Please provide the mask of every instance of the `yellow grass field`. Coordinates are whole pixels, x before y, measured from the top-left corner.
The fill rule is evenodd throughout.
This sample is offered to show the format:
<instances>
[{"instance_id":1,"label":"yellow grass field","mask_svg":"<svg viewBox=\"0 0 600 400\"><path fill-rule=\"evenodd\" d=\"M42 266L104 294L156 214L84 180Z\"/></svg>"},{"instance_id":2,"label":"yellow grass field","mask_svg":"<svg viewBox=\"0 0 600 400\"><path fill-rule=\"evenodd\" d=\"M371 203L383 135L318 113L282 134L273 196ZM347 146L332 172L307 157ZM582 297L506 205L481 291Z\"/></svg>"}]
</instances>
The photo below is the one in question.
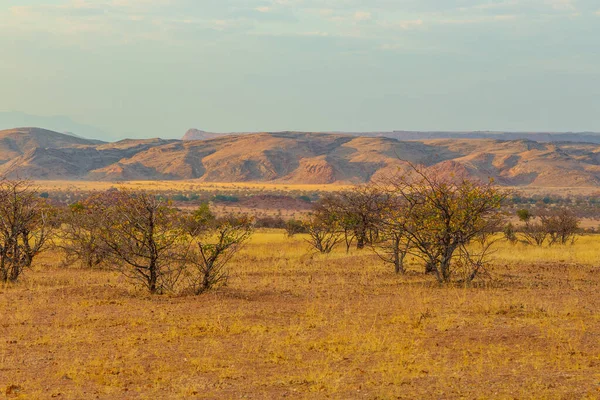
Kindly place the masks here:
<instances>
[{"instance_id":1,"label":"yellow grass field","mask_svg":"<svg viewBox=\"0 0 600 400\"><path fill-rule=\"evenodd\" d=\"M66 190L77 191L100 191L107 190L111 188L124 188L136 190L165 191L199 191L208 190L231 191L289 191L293 190L304 191L334 191L346 189L352 186L347 185L331 184L326 185L310 184L296 184L274 183L255 182L221 183L204 182L192 180L186 181L119 181L115 182L93 181L34 181L34 186L41 191L62 191Z\"/></svg>"},{"instance_id":2,"label":"yellow grass field","mask_svg":"<svg viewBox=\"0 0 600 400\"><path fill-rule=\"evenodd\" d=\"M252 192L269 191L319 191L328 192L348 189L353 186L349 184L290 184L278 182L274 183L268 182L237 182L229 183L203 182L198 180L150 181L65 181L40 180L33 183L41 191L101 191L113 188L125 188L137 190L166 191L204 191L208 190L231 191L248 191ZM538 187L529 186L525 187L508 187L506 188L529 195L589 196L599 192L597 187Z\"/></svg>"},{"instance_id":3,"label":"yellow grass field","mask_svg":"<svg viewBox=\"0 0 600 400\"><path fill-rule=\"evenodd\" d=\"M272 399L283 398L316 399L457 399L600 399L600 236L583 236L573 246L545 248L500 243L491 271L494 279L474 287L440 287L412 261L407 276L398 276L369 251L345 253L342 249L326 256L312 254L301 238L288 239L281 231L259 231L232 263L230 285L199 297L150 296L135 289L116 272L58 268L60 254L46 252L18 284L0 287L0 395L8 398L117 399Z\"/></svg>"}]
</instances>

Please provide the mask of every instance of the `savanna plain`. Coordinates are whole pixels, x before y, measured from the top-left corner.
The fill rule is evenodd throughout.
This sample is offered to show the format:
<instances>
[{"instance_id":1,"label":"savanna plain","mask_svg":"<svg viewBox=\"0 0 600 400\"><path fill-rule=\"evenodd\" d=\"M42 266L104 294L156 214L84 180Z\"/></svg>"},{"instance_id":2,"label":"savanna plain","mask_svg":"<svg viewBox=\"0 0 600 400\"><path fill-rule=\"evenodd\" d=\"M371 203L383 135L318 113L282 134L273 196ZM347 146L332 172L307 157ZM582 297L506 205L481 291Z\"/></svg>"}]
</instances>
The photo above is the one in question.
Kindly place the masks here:
<instances>
[{"instance_id":1,"label":"savanna plain","mask_svg":"<svg viewBox=\"0 0 600 400\"><path fill-rule=\"evenodd\" d=\"M122 399L211 398L354 398L377 399L416 398L535 398L593 399L600 397L600 235L585 235L569 246L535 247L501 241L493 257L489 278L467 287L438 285L432 277L422 273L422 264L410 258L407 274L399 276L370 251L337 249L326 256L312 252L301 234L289 239L281 229L257 231L231 262L228 285L200 296L152 296L136 289L118 273L107 270L86 270L60 267L60 253L44 252L18 283L0 286L0 383L3 395L9 398Z\"/></svg>"}]
</instances>

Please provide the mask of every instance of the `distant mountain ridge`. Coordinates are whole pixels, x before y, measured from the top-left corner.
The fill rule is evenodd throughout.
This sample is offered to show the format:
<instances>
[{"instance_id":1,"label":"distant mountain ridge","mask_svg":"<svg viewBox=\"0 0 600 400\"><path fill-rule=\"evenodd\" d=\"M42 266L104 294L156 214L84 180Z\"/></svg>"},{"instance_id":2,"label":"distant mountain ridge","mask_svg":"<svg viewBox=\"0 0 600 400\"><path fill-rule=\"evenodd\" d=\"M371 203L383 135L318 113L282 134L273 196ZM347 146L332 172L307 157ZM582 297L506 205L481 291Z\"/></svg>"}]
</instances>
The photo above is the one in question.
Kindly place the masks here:
<instances>
[{"instance_id":1,"label":"distant mountain ridge","mask_svg":"<svg viewBox=\"0 0 600 400\"><path fill-rule=\"evenodd\" d=\"M484 180L492 178L499 184L508 186L565 187L594 187L600 185L600 144L577 142L539 142L525 139L513 140L499 140L492 138L433 138L403 141L378 135L366 136L331 133L278 132L232 135L221 135L203 140L166 140L162 139L126 140L110 143L85 139L36 128L19 128L0 132L0 175L25 177L42 180L96 180L113 181L136 180L183 180L194 179L204 182L274 182L296 184L358 183L381 179L408 168L408 162L422 164L433 173L451 177L466 177Z\"/></svg>"},{"instance_id":2,"label":"distant mountain ridge","mask_svg":"<svg viewBox=\"0 0 600 400\"><path fill-rule=\"evenodd\" d=\"M369 137L386 137L396 139L402 141L416 141L440 139L484 139L507 140L530 140L540 142L570 142L593 143L600 144L600 133L592 132L508 132L486 131L409 131L355 132L341 132L322 132L324 133L341 134L345 135ZM231 135L253 134L253 132L222 133L208 132L196 129L189 129L181 140L203 140Z\"/></svg>"},{"instance_id":3,"label":"distant mountain ridge","mask_svg":"<svg viewBox=\"0 0 600 400\"><path fill-rule=\"evenodd\" d=\"M79 123L66 116L45 116L35 115L14 111L0 111L0 130L7 129L11 129L15 127L34 126L39 127L43 126L47 129L58 132L70 134L85 138L108 140L114 139L114 137L108 133L93 126Z\"/></svg>"}]
</instances>

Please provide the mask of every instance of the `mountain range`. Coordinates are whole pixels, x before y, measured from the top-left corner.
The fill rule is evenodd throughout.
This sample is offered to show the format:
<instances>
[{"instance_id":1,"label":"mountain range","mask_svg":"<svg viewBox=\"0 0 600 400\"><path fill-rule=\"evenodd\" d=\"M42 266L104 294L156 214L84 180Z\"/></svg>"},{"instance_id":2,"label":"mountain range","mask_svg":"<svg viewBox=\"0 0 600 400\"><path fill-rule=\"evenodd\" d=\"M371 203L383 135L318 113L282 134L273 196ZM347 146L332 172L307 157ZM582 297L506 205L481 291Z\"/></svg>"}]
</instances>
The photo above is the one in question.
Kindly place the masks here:
<instances>
[{"instance_id":1,"label":"mountain range","mask_svg":"<svg viewBox=\"0 0 600 400\"><path fill-rule=\"evenodd\" d=\"M325 132L327 133L366 137L386 137L396 139L402 141L417 141L439 139L485 139L508 140L529 140L541 142L572 142L593 143L600 144L600 133L592 132L511 132L486 131L383 131L379 132ZM232 135L250 134L253 132L220 133L208 132L196 129L189 129L181 140L203 140Z\"/></svg>"},{"instance_id":2,"label":"mountain range","mask_svg":"<svg viewBox=\"0 0 600 400\"><path fill-rule=\"evenodd\" d=\"M95 180L112 181L135 180L180 180L195 179L206 182L258 182L318 184L364 182L385 177L408 167L407 161L423 165L432 172L449 176L468 177L484 180L492 177L499 184L508 186L565 187L592 187L600 184L600 144L577 141L535 141L526 139L502 140L495 138L433 138L402 140L377 135L363 136L335 133L277 132L219 135L197 140L167 140L161 139L125 140L109 143L74 136L37 128L19 128L0 131L0 175L45 180Z\"/></svg>"}]
</instances>

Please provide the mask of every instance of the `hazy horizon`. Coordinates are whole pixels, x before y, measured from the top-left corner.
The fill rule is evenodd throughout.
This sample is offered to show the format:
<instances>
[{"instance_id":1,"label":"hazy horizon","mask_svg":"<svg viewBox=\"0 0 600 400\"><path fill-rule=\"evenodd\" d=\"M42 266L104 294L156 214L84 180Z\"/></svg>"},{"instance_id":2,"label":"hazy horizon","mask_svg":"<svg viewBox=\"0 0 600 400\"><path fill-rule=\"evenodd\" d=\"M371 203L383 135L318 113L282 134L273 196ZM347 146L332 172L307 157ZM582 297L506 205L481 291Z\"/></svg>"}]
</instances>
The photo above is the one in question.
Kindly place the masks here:
<instances>
[{"instance_id":1,"label":"hazy horizon","mask_svg":"<svg viewBox=\"0 0 600 400\"><path fill-rule=\"evenodd\" d=\"M0 0L0 88L0 113L46 118L60 125L88 128L107 139L153 137L180 138L189 127L214 132L267 131L443 131L600 132L600 53L600 4L591 0L443 0L331 0L326 7L314 0L225 0L218 2L183 0L25 0L17 3Z\"/></svg>"}]
</instances>

